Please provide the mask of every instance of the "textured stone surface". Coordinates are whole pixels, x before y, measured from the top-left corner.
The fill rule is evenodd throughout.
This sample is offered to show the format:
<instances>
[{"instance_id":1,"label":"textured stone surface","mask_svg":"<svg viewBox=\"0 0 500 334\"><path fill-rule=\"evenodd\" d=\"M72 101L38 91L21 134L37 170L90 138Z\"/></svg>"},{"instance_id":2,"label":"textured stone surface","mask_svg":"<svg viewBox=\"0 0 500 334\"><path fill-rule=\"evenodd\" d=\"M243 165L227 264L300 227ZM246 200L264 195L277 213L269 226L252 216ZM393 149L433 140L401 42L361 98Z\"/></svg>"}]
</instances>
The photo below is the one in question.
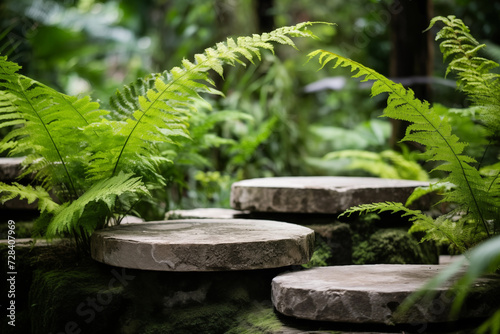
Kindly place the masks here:
<instances>
[{"instance_id":1,"label":"textured stone surface","mask_svg":"<svg viewBox=\"0 0 500 334\"><path fill-rule=\"evenodd\" d=\"M341 212L352 206L361 204L386 201L405 201L416 187L429 185L427 182L360 177L274 177L270 178L250 179L237 182L232 185L231 198L231 205L234 209L264 212L328 213L336 213Z\"/></svg>"},{"instance_id":2,"label":"textured stone surface","mask_svg":"<svg viewBox=\"0 0 500 334\"><path fill-rule=\"evenodd\" d=\"M327 246L330 252L330 256L324 260L327 265L343 265L352 264L352 238L351 231L348 224L342 223L332 223L334 224L312 225L308 225L307 227L315 231L316 235L316 247L321 246L322 243Z\"/></svg>"},{"instance_id":3,"label":"textured stone surface","mask_svg":"<svg viewBox=\"0 0 500 334\"><path fill-rule=\"evenodd\" d=\"M221 208L197 208L199 209L185 210L173 210L166 213L165 220L186 219L222 219L241 218L245 218L245 212L236 210Z\"/></svg>"},{"instance_id":4,"label":"textured stone surface","mask_svg":"<svg viewBox=\"0 0 500 334\"><path fill-rule=\"evenodd\" d=\"M121 224L126 224L141 223L145 221L145 220L139 217L130 215L125 215L127 216L124 216L120 223Z\"/></svg>"},{"instance_id":5,"label":"textured stone surface","mask_svg":"<svg viewBox=\"0 0 500 334\"><path fill-rule=\"evenodd\" d=\"M232 219L202 219L198 220L178 220L121 225L98 231L93 234L91 240L91 255L95 260L119 267L163 271L215 271L260 269L302 264L308 262L313 252L314 232L310 229L297 225L272 221Z\"/></svg>"},{"instance_id":6,"label":"textured stone surface","mask_svg":"<svg viewBox=\"0 0 500 334\"><path fill-rule=\"evenodd\" d=\"M446 266L432 265L361 265L355 266L320 267L303 271L284 274L272 279L272 301L277 310L285 315L303 319L338 322L391 324L398 323L437 323L450 321L449 314L452 298L445 294L446 289L453 283L450 282L440 289L433 300L425 302L421 300L407 312L395 316L395 311L404 299L421 287L424 282L438 274ZM481 317L486 316L500 307L500 276L480 279L475 285L460 315L461 319Z\"/></svg>"},{"instance_id":7,"label":"textured stone surface","mask_svg":"<svg viewBox=\"0 0 500 334\"><path fill-rule=\"evenodd\" d=\"M2 157L0 160L0 181L5 183L18 182L24 184L26 184L32 180L32 177L28 176L24 176L21 181L17 178L22 174L22 169L21 162L26 158L22 157ZM20 200L19 198L15 198L4 203L0 205L0 210L27 210L37 210L37 200L30 204L28 204L27 200ZM11 215L10 219L17 218Z\"/></svg>"}]
</instances>

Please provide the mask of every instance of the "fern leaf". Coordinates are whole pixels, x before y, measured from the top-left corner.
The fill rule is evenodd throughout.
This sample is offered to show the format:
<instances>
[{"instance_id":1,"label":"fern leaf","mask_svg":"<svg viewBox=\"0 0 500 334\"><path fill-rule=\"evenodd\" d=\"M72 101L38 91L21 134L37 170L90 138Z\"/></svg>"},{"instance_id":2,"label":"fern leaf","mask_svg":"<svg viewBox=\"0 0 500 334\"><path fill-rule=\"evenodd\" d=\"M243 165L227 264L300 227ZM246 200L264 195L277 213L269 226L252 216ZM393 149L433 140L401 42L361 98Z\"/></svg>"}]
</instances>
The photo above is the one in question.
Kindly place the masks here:
<instances>
[{"instance_id":1,"label":"fern leaf","mask_svg":"<svg viewBox=\"0 0 500 334\"><path fill-rule=\"evenodd\" d=\"M44 189L42 187L38 186L34 188L30 185L24 186L14 181L11 185L0 182L0 201L2 204L17 197L22 200L26 199L29 204L33 203L38 200L38 208L41 213L48 212L52 212L56 210L59 206L51 197L49 193Z\"/></svg>"},{"instance_id":2,"label":"fern leaf","mask_svg":"<svg viewBox=\"0 0 500 334\"><path fill-rule=\"evenodd\" d=\"M394 151L388 150L383 151L380 153L358 150L344 150L340 151L331 152L324 156L323 160L348 159L352 161L347 168L354 170L356 169L365 171L371 174L382 178L401 179L411 179L415 180L428 181L428 176L427 174L418 163L406 159L400 154Z\"/></svg>"},{"instance_id":3,"label":"fern leaf","mask_svg":"<svg viewBox=\"0 0 500 334\"><path fill-rule=\"evenodd\" d=\"M83 137L80 129L101 118L106 112L98 109L99 105L86 97L80 99L62 94L36 81L17 74L19 67L15 66L4 57L0 57L0 86L3 90L0 101L5 101L8 97L8 103L0 102L0 117L12 119L11 123L20 124L24 126L15 128L1 141L2 149L9 148L11 154L26 155L27 157L23 164L27 165L26 173L34 173L39 180L50 189L54 189L67 198L76 198L80 191L80 183L76 180L78 173L74 170L81 167L84 147L94 140L87 137ZM82 155L75 154L75 150L82 150Z\"/></svg>"},{"instance_id":4,"label":"fern leaf","mask_svg":"<svg viewBox=\"0 0 500 334\"><path fill-rule=\"evenodd\" d=\"M158 143L164 142L177 143L179 138L188 137L188 127L187 116L193 112L193 102L201 100L201 93L220 93L211 87L213 83L209 76L211 69L223 77L223 66L241 63L240 57L252 62L254 57L261 58L260 49L273 50L273 43L279 43L296 47L290 37L315 37L307 28L314 23L305 22L291 27L284 27L266 34L230 39L223 43L218 43L215 47L206 49L204 53L195 55L193 61L184 60L181 67L176 67L167 72L153 75L146 79L137 81L130 86L126 87L112 99L112 106L119 109L115 112L124 115L134 115L125 119L125 123L115 127L120 129L115 135L122 137L119 149L109 149L106 157L96 155L92 157L95 168L90 171L91 177L96 180L115 175L120 171L131 172L135 168L148 169L142 163L145 157L154 154Z\"/></svg>"},{"instance_id":5,"label":"fern leaf","mask_svg":"<svg viewBox=\"0 0 500 334\"><path fill-rule=\"evenodd\" d=\"M355 213L361 214L389 212L393 213L402 213L402 217L408 217L408 220L413 223L413 224L409 231L411 233L420 232L422 231L427 233L421 241L429 240L448 241L452 242L461 252L465 251L466 247L463 245L462 238L456 235L457 229L452 225L453 223L445 217L435 220L431 217L423 213L419 210L414 210L407 207L401 203L393 202L379 202L381 203L364 204L352 207L347 210L338 217L346 215L349 216Z\"/></svg>"},{"instance_id":6,"label":"fern leaf","mask_svg":"<svg viewBox=\"0 0 500 334\"><path fill-rule=\"evenodd\" d=\"M439 16L432 20L428 28L432 28L437 22L441 22L445 26L436 34L436 40L442 40L440 46L444 60L451 58L446 73L454 72L458 78L457 82L458 88L465 92L475 106L481 106L482 114L482 119L486 126L494 133L500 132L500 75L496 73L491 73L491 70L499 66L499 64L491 60L482 57L478 57L477 53L487 45L478 43L470 33L469 28L459 19L454 16L443 17Z\"/></svg>"},{"instance_id":7,"label":"fern leaf","mask_svg":"<svg viewBox=\"0 0 500 334\"><path fill-rule=\"evenodd\" d=\"M119 175L100 181L93 185L90 189L77 199L70 203L66 203L57 210L54 217L51 221L47 228L47 235L49 238L68 233L72 234L76 233L83 237L87 236L99 226L99 221L84 220L80 219L83 215L89 205L96 202L103 202L111 213L117 196L127 193L134 193L144 195L150 194L140 179L130 174L119 173Z\"/></svg>"},{"instance_id":8,"label":"fern leaf","mask_svg":"<svg viewBox=\"0 0 500 334\"><path fill-rule=\"evenodd\" d=\"M456 188L445 194L443 201L456 203L462 208L470 213L471 217L481 224L484 230L489 233L486 220L496 216L498 210L493 204L486 191L485 182L477 170L470 164L476 161L462 153L466 144L459 141L458 137L452 134L450 126L446 118L441 118L430 106L428 102L416 99L412 90L404 88L401 84L397 84L375 71L349 59L324 50L318 50L311 53L308 57L312 58L319 55L319 60L322 67L335 60L334 68L341 67L349 67L354 77L360 78L364 81L374 80L371 92L373 97L382 93L388 93L387 107L384 111L383 116L406 121L411 123L407 128L403 141L413 141L424 145L427 150L428 160L444 162L435 169L448 172L448 176L441 181L454 184Z\"/></svg>"},{"instance_id":9,"label":"fern leaf","mask_svg":"<svg viewBox=\"0 0 500 334\"><path fill-rule=\"evenodd\" d=\"M408 198L405 204L406 208L410 206L416 201L422 197L428 194L434 193L438 193L444 191L448 191L454 186L450 184L440 183L438 184L431 184L427 187L417 187Z\"/></svg>"},{"instance_id":10,"label":"fern leaf","mask_svg":"<svg viewBox=\"0 0 500 334\"><path fill-rule=\"evenodd\" d=\"M380 213L389 211L392 213L400 212L403 211L405 216L417 217L423 220L432 220L432 219L422 214L420 210L413 210L408 208L404 206L400 203L394 202L379 202L381 203L361 204L363 205L354 206L346 210L346 211L339 215L339 217L346 216L350 216L354 213L362 214L371 213ZM417 219L416 217L412 219Z\"/></svg>"}]
</instances>

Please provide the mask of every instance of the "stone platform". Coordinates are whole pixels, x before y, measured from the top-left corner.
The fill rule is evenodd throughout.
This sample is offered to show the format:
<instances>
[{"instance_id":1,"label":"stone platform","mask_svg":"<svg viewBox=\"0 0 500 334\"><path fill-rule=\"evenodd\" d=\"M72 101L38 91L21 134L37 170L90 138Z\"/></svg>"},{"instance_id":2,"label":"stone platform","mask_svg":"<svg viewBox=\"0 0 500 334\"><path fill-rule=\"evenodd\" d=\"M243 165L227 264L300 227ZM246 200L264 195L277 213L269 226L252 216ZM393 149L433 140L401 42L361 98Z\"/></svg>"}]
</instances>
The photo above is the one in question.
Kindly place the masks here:
<instances>
[{"instance_id":1,"label":"stone platform","mask_svg":"<svg viewBox=\"0 0 500 334\"><path fill-rule=\"evenodd\" d=\"M279 222L262 220L224 219L200 219L198 220L177 220L121 225L97 231L91 236L91 255L95 260L118 267L160 271L220 271L261 269L274 268L307 263L312 255L314 243L314 232L310 229L297 225Z\"/></svg>"},{"instance_id":2,"label":"stone platform","mask_svg":"<svg viewBox=\"0 0 500 334\"><path fill-rule=\"evenodd\" d=\"M396 313L398 306L411 294L421 288L424 283L447 267L438 265L361 265L353 266L320 267L281 275L272 280L272 299L277 311L285 315L301 319L332 322L360 324L388 324L444 323L450 321L449 316L453 297L445 293L455 282L448 282L441 287L435 290L436 296L429 300L421 300L406 312ZM500 275L493 277L483 278L476 282L467 299L460 315L460 319L474 319L488 316L500 307Z\"/></svg>"},{"instance_id":3,"label":"stone platform","mask_svg":"<svg viewBox=\"0 0 500 334\"><path fill-rule=\"evenodd\" d=\"M13 182L17 182L23 184L27 184L33 180L33 175L26 175L19 179L23 172L22 162L26 157L0 157L0 182L9 184ZM38 215L37 204L37 200L34 203L28 204L27 200L20 200L18 197L1 204L0 202L0 211L9 210L13 212L3 212L3 216L8 216L12 219L32 218L33 214Z\"/></svg>"},{"instance_id":4,"label":"stone platform","mask_svg":"<svg viewBox=\"0 0 500 334\"><path fill-rule=\"evenodd\" d=\"M232 184L231 199L231 206L237 210L246 210L258 212L279 212L333 214L342 212L352 206L376 202L391 201L404 202L417 186L429 186L427 182L404 180L398 180L364 177L273 177L244 180Z\"/></svg>"},{"instance_id":5,"label":"stone platform","mask_svg":"<svg viewBox=\"0 0 500 334\"><path fill-rule=\"evenodd\" d=\"M221 219L244 218L248 218L248 212L241 211L223 208L196 208L198 209L184 210L173 210L166 213L165 220L188 219Z\"/></svg>"},{"instance_id":6,"label":"stone platform","mask_svg":"<svg viewBox=\"0 0 500 334\"><path fill-rule=\"evenodd\" d=\"M0 181L5 182L11 181L15 181L22 173L22 167L21 163L26 158L22 157L2 157L0 160Z\"/></svg>"}]
</instances>

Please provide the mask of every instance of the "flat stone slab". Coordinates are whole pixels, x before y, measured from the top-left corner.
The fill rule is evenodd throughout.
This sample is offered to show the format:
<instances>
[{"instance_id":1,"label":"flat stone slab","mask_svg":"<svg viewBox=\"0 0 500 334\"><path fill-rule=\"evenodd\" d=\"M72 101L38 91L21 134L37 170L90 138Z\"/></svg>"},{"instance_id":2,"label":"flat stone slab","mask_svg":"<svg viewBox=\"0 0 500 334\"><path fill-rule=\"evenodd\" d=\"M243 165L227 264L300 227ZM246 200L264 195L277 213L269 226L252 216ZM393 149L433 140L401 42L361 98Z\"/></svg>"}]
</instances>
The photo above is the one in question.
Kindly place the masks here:
<instances>
[{"instance_id":1,"label":"flat stone slab","mask_svg":"<svg viewBox=\"0 0 500 334\"><path fill-rule=\"evenodd\" d=\"M222 219L243 218L247 213L243 211L234 210L230 209L222 208L196 208L198 209L184 210L172 210L168 212L165 217L166 220L185 219Z\"/></svg>"},{"instance_id":2,"label":"flat stone slab","mask_svg":"<svg viewBox=\"0 0 500 334\"><path fill-rule=\"evenodd\" d=\"M293 224L262 220L232 219L200 219L198 220L176 220L122 225L108 228L94 232L91 238L91 255L95 260L118 267L163 271L218 271L274 268L307 263L312 255L314 244L314 230Z\"/></svg>"},{"instance_id":3,"label":"flat stone slab","mask_svg":"<svg viewBox=\"0 0 500 334\"><path fill-rule=\"evenodd\" d=\"M303 271L281 274L272 280L272 298L275 308L282 314L302 319L348 323L397 324L440 323L450 321L449 315L453 298L445 293L454 282L449 282L437 290L433 300L420 301L404 313L395 313L398 306L411 294L421 288L425 282L447 267L438 265L358 265L349 266L319 267ZM500 307L500 274L477 280L460 315L460 319L477 318L488 316Z\"/></svg>"},{"instance_id":4,"label":"flat stone slab","mask_svg":"<svg viewBox=\"0 0 500 334\"><path fill-rule=\"evenodd\" d=\"M361 177L273 177L271 178L259 178L240 181L233 184L231 194L231 207L237 210L245 210L261 212L279 212L312 213L332 214L344 211L352 206L376 202L391 201L404 202L417 186L429 186L428 182Z\"/></svg>"},{"instance_id":5,"label":"flat stone slab","mask_svg":"<svg viewBox=\"0 0 500 334\"><path fill-rule=\"evenodd\" d=\"M22 173L22 167L21 163L26 158L22 157L2 157L0 160L0 181L12 181L17 179Z\"/></svg>"}]
</instances>

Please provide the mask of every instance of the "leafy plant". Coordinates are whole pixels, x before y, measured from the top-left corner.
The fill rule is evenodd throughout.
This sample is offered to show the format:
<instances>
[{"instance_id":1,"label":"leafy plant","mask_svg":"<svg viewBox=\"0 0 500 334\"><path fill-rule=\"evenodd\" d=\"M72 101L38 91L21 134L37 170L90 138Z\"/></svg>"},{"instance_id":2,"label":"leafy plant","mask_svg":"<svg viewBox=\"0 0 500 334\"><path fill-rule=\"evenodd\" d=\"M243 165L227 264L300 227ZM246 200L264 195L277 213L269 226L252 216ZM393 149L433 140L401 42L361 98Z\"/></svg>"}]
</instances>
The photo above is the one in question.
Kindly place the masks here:
<instances>
[{"instance_id":1,"label":"leafy plant","mask_svg":"<svg viewBox=\"0 0 500 334\"><path fill-rule=\"evenodd\" d=\"M111 101L112 111L101 110L99 104L87 96L79 98L60 93L36 81L17 73L19 66L0 57L0 127L17 125L1 142L1 150L9 150L11 154L26 155L24 174L33 174L41 186L36 188L0 184L3 201L19 196L40 198L39 207L41 214L38 224L48 237L70 235L85 249L92 230L105 226L112 216L126 214L140 198L151 195L149 190L165 183L165 179L159 172L161 166L172 161L160 151L160 143L182 145L184 138L189 138L189 119L203 99L201 94L220 94L209 75L212 70L223 77L223 65L245 64L240 58L253 62L255 57L261 59L261 49L274 51L273 43L295 46L290 37L315 37L307 28L313 23L305 22L295 26L279 28L273 32L227 40L194 56L194 62L184 59L182 66L138 80L118 91Z\"/></svg>"},{"instance_id":2,"label":"leafy plant","mask_svg":"<svg viewBox=\"0 0 500 334\"><path fill-rule=\"evenodd\" d=\"M378 177L396 179L405 179L427 181L429 180L428 174L417 162L407 159L404 155L392 150L385 150L379 153L359 150L343 150L339 151L331 152L324 156L323 160L329 160L348 159L350 162L346 169L353 170L361 170Z\"/></svg>"},{"instance_id":3,"label":"leafy plant","mask_svg":"<svg viewBox=\"0 0 500 334\"><path fill-rule=\"evenodd\" d=\"M413 210L402 204L393 202L367 204L349 208L343 215L355 213L380 212L388 211L401 213L414 223L409 232L424 231L426 234L423 240L431 239L440 241L447 240L458 250L467 254L470 264L465 274L457 283L458 294L454 302L453 311L456 315L464 301L470 287L476 278L483 274L499 270L500 249L499 245L500 217L500 167L498 153L492 164L486 167L482 166L484 153L476 159L463 153L467 143L459 139L452 131L449 121L453 114L444 115L431 107L428 102L416 99L412 91L404 88L371 69L350 59L322 50L318 50L310 54L311 58L319 55L319 60L322 67L335 60L335 67L349 67L355 77L361 78L365 81L373 80L372 96L388 93L387 106L382 116L410 122L403 141L413 141L421 144L426 148L425 157L430 162L441 162L434 169L446 175L426 190L417 189L408 202L431 190L439 188L443 196L442 202L450 203L452 210L436 218L431 217L418 210ZM479 51L485 47L472 37L468 28L461 20L453 16L433 18L428 29L440 21L445 26L437 33L436 40L442 40L440 47L445 59L452 58L445 74L454 73L457 77L458 88L469 97L478 124L481 128L477 135L483 134L489 143L485 150L491 150L498 147L498 136L500 128L500 75L492 71L498 64L479 55ZM454 264L425 286L416 298L455 275L466 260ZM482 333L489 331L493 333L500 332L498 325L500 314L496 311L478 330ZM460 116L471 115L471 109L460 114Z\"/></svg>"},{"instance_id":4,"label":"leafy plant","mask_svg":"<svg viewBox=\"0 0 500 334\"><path fill-rule=\"evenodd\" d=\"M500 170L495 170L487 175L481 175L477 160L463 153L467 144L454 135L447 117L442 117L425 101L421 101L414 97L413 91L393 82L375 71L357 62L323 50L318 50L310 54L311 58L319 55L319 61L323 67L332 61L336 61L334 67L350 67L354 77L363 79L363 81L374 80L372 88L372 96L388 93L387 107L382 116L410 122L403 141L414 141L426 147L425 157L428 161L443 162L433 169L446 172L446 176L439 180L437 184L452 184L443 193L443 202L453 203L455 207L449 212L435 219L415 210L410 210L401 203L375 203L351 208L344 213L348 215L357 212L377 212L386 211L401 212L413 222L411 232L422 231L426 232L424 239L448 240L459 250L463 252L496 233L500 227L499 215L500 201ZM500 105L498 98L500 92L499 75L489 71L499 64L477 56L477 52L485 46L476 42L461 21L452 17L446 18L438 17L432 21L431 25L440 20L448 25L438 34L437 39L446 39L440 44L445 58L452 56L447 72L457 72L459 89L463 90L470 98L472 103L480 108L479 118L492 139L498 131L500 124L498 109Z\"/></svg>"}]
</instances>

